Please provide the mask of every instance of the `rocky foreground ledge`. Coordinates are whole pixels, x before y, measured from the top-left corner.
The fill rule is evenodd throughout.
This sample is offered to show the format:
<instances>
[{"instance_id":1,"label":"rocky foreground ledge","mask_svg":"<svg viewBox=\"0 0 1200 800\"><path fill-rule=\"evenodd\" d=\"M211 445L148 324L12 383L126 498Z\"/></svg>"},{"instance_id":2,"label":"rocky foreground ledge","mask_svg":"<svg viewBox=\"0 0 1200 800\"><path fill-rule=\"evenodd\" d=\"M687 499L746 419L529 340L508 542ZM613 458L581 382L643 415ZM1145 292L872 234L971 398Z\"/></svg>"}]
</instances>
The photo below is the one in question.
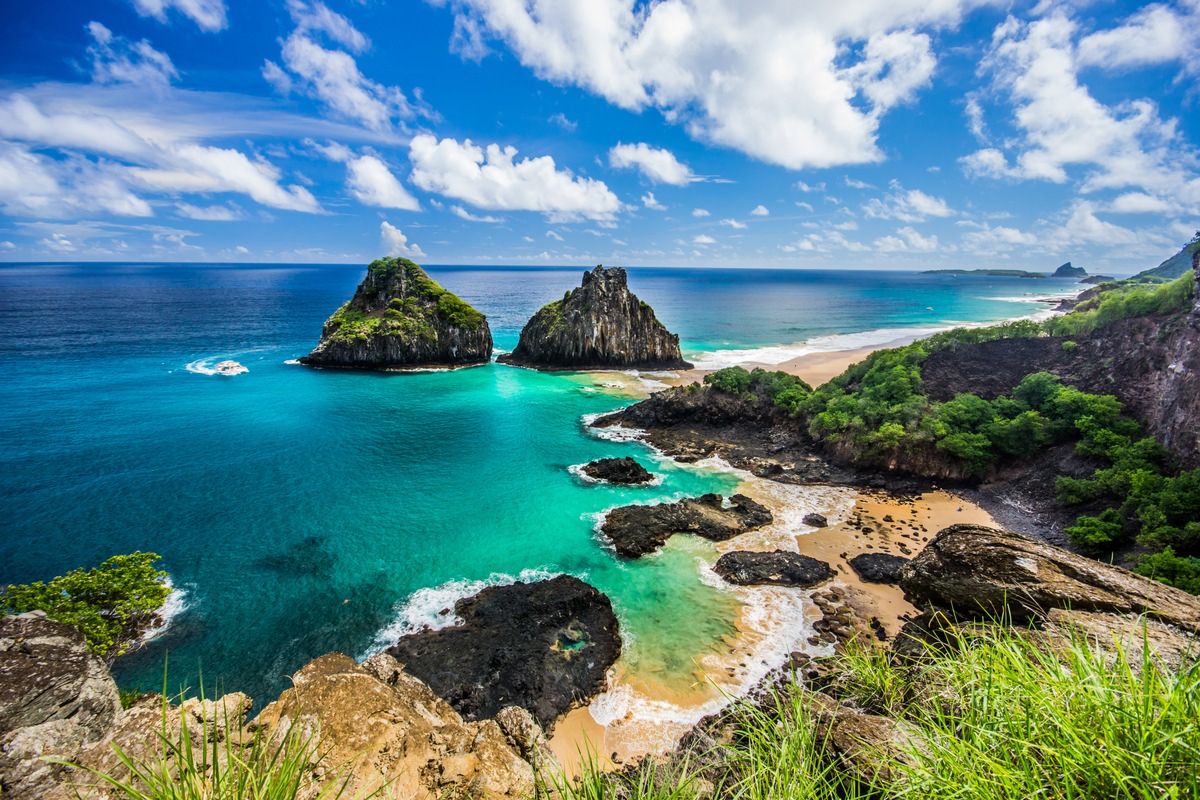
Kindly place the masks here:
<instances>
[{"instance_id":1,"label":"rocky foreground ledge","mask_svg":"<svg viewBox=\"0 0 1200 800\"><path fill-rule=\"evenodd\" d=\"M313 733L329 764L345 764L347 772L313 769L301 796L311 796L336 779L348 777L346 797L387 786L391 796L421 798L460 796L511 800L534 796L535 770L557 770L535 716L517 704L500 708L492 717L469 720L389 654L380 654L361 664L335 653L314 660L293 675L293 685L249 724L243 720L251 700L238 692L213 701L190 700L163 713L162 698L150 695L122 711L113 679L77 630L34 613L0 618L0 789L4 798L65 800L76 795L68 782L94 783L90 775L42 760L45 755L62 757L125 779L128 774L113 751L114 744L136 759L156 758L160 731L173 738L187 725L197 746L205 747L200 726L207 720L216 738L256 733L277 738L294 725ZM922 669L932 651L956 646L955 631L1009 625L1053 653L1078 636L1129 669L1180 670L1193 662L1200 650L1200 597L1010 532L968 525L946 527L900 571L900 588L921 611L886 647L907 665L912 684L904 696L938 699L937 671ZM817 723L818 738L833 768L878 783L918 735L906 720L859 706L840 694L836 664L799 656L794 662L800 681L779 684L774 691L796 693ZM496 654L496 678L515 670L537 684L548 650L565 663L587 659L597 631L575 617L596 613L595 590L572 579L555 579L563 597L589 598L589 612L555 614L539 631L560 631L554 642L527 635L529 616L554 580L502 593L500 586L456 608L471 629L511 612L506 639L495 646L514 648L514 655ZM701 721L667 760L687 764L715 786L740 767L722 760L739 734L748 707L737 706ZM442 671L456 670L454 647L442 647ZM749 714L778 714L770 699ZM103 798L103 791L80 788L82 798Z\"/></svg>"},{"instance_id":2,"label":"rocky foreground ledge","mask_svg":"<svg viewBox=\"0 0 1200 800\"><path fill-rule=\"evenodd\" d=\"M638 299L628 288L626 270L598 266L583 276L582 286L541 308L523 328L516 349L498 359L501 363L549 370L626 369L689 369L693 366L682 358L678 336L667 331L648 304Z\"/></svg>"}]
</instances>

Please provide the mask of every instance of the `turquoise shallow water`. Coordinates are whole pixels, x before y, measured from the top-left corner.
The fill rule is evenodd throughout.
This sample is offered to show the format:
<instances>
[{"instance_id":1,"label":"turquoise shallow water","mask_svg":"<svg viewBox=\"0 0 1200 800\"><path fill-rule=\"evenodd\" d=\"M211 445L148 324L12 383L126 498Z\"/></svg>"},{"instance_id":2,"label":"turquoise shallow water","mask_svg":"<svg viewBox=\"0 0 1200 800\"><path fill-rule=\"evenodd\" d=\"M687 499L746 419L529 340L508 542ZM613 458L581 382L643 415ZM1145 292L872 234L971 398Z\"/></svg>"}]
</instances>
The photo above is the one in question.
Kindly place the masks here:
<instances>
[{"instance_id":1,"label":"turquoise shallow water","mask_svg":"<svg viewBox=\"0 0 1200 800\"><path fill-rule=\"evenodd\" d=\"M670 548L659 557L636 563L618 562L593 534L594 514L616 504L734 489L736 478L712 470L664 464L638 444L602 440L585 431L580 418L627 403L602 386L603 377L538 373L493 365L453 372L387 375L318 371L285 363L312 348L324 318L352 292L362 268L297 266L93 265L0 265L0 528L0 583L43 579L120 552L154 550L184 594L185 608L151 645L117 662L117 679L126 686L159 687L169 651L171 688L204 682L270 700L305 660L334 649L360 656L403 627L398 620L432 619L470 581L513 579L528 570L579 574L610 595L625 627L631 663L665 682L688 679L696 658L720 646L732 629L733 598L696 580L695 547ZM1037 310L996 297L1066 289L1070 284L869 273L785 273L689 270L632 270L631 285L695 351L759 347L880 329L1004 318ZM499 348L512 348L521 325L536 308L578 282L579 270L433 269L430 273L489 315ZM584 484L567 467L609 455L632 455L665 478L657 488L625 489ZM251 371L233 378L202 374L205 365L235 357Z\"/></svg>"}]
</instances>

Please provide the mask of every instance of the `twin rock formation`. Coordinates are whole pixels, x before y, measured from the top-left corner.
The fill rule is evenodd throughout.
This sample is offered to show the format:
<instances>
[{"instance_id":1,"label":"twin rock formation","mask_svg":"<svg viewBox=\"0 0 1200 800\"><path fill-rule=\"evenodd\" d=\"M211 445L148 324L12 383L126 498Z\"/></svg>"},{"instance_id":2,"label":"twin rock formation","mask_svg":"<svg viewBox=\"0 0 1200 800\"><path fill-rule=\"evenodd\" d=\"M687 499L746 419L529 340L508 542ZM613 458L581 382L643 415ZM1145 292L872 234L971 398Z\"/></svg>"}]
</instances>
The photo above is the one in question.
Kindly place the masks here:
<instances>
[{"instance_id":1,"label":"twin rock formation","mask_svg":"<svg viewBox=\"0 0 1200 800\"><path fill-rule=\"evenodd\" d=\"M487 363L492 355L492 335L484 315L430 278L418 265L404 258L382 258L371 263L353 298L334 313L325 323L319 345L300 362L312 366L383 370L469 366ZM540 309L522 330L517 348L499 359L503 363L550 370L617 369L686 369L692 366L681 358L678 336L669 332L657 319L652 309L629 291L625 269L597 267L584 275L582 286Z\"/></svg>"}]
</instances>

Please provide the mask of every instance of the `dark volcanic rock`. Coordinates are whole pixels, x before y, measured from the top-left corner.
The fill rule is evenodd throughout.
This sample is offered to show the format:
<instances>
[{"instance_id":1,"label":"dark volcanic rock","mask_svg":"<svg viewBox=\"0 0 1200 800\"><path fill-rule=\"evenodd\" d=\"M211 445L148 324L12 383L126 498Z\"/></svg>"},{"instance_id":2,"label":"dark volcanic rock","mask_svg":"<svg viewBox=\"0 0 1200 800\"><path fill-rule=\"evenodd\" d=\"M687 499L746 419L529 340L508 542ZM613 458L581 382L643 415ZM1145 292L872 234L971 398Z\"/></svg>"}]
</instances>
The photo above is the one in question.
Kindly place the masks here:
<instances>
[{"instance_id":1,"label":"dark volcanic rock","mask_svg":"<svg viewBox=\"0 0 1200 800\"><path fill-rule=\"evenodd\" d=\"M325 323L319 345L300 362L312 366L366 369L400 369L435 366L464 366L489 362L492 350L492 337L485 317L455 295L445 290L416 264L404 258L383 258L371 263L353 298L334 313Z\"/></svg>"},{"instance_id":2,"label":"dark volcanic rock","mask_svg":"<svg viewBox=\"0 0 1200 800\"><path fill-rule=\"evenodd\" d=\"M772 552L735 551L722 555L714 567L714 572L730 583L741 585L775 585L807 588L831 579L835 574L828 563L811 557L792 552L777 550Z\"/></svg>"},{"instance_id":3,"label":"dark volcanic rock","mask_svg":"<svg viewBox=\"0 0 1200 800\"><path fill-rule=\"evenodd\" d=\"M630 457L621 458L605 458L588 463L582 467L582 472L592 479L615 484L633 485L651 482L655 476Z\"/></svg>"},{"instance_id":4,"label":"dark volcanic rock","mask_svg":"<svg viewBox=\"0 0 1200 800\"><path fill-rule=\"evenodd\" d=\"M960 615L1019 621L1043 616L1051 609L1070 609L1083 612L1124 613L1144 614L1192 633L1200 632L1200 598L1132 572L1093 560L1014 533L979 526L959 524L943 529L920 553L900 570L900 584L908 600L918 607L935 606L950 609Z\"/></svg>"},{"instance_id":5,"label":"dark volcanic rock","mask_svg":"<svg viewBox=\"0 0 1200 800\"><path fill-rule=\"evenodd\" d=\"M559 576L547 581L491 587L455 604L455 613L465 621L459 626L407 635L386 651L410 673L424 682L468 720L494 717L503 707L516 705L528 710L548 732L562 713L587 702L605 688L605 673L621 652L618 623L607 596L572 576Z\"/></svg>"},{"instance_id":6,"label":"dark volcanic rock","mask_svg":"<svg viewBox=\"0 0 1200 800\"><path fill-rule=\"evenodd\" d=\"M805 514L801 521L806 525L819 528L828 526L828 519L823 515L814 512L814 513Z\"/></svg>"},{"instance_id":7,"label":"dark volcanic rock","mask_svg":"<svg viewBox=\"0 0 1200 800\"><path fill-rule=\"evenodd\" d=\"M724 507L723 497L716 494L707 494L700 497L654 505L634 505L615 508L606 517L601 530L614 544L619 555L634 558L650 553L662 546L672 534L689 533L714 541L722 541L773 522L772 514L767 508L740 494L730 497L730 507Z\"/></svg>"},{"instance_id":8,"label":"dark volcanic rock","mask_svg":"<svg viewBox=\"0 0 1200 800\"><path fill-rule=\"evenodd\" d=\"M546 369L602 369L625 368L660 369L686 369L693 366L682 359L677 335L670 333L657 319L652 308L629 291L625 269L597 267L584 275L582 286L540 309L523 328L517 348L498 359L504 363Z\"/></svg>"},{"instance_id":9,"label":"dark volcanic rock","mask_svg":"<svg viewBox=\"0 0 1200 800\"><path fill-rule=\"evenodd\" d=\"M904 557L883 553L864 553L849 559L848 563L863 581L875 583L892 584L898 584L900 569L910 560Z\"/></svg>"}]
</instances>

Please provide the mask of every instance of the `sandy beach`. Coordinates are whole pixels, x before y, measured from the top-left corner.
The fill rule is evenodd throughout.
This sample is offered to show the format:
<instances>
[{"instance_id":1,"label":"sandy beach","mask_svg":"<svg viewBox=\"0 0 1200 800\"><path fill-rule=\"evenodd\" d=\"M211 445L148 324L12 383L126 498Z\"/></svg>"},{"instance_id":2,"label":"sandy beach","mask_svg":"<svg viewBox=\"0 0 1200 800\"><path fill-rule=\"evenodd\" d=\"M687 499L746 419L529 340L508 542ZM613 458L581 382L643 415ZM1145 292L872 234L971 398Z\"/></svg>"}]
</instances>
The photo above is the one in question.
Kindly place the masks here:
<instances>
[{"instance_id":1,"label":"sandy beach","mask_svg":"<svg viewBox=\"0 0 1200 800\"><path fill-rule=\"evenodd\" d=\"M910 497L844 487L787 485L748 476L738 490L770 508L777 522L715 546L716 555L736 550L793 550L828 562L836 573L835 578L809 590L774 587L728 587L743 603L736 623L738 634L728 641L728 652L702 661L695 690L686 697L648 694L653 688L637 680L620 661L610 675L610 689L620 692L624 684L634 683L644 705L658 705L657 714L643 718L633 711L607 725L599 723L588 706L576 709L561 718L549 743L568 775L578 774L581 759L589 759L602 768L618 768L650 753L667 749L703 714L711 713L745 688L746 666L759 667L758 676L769 671L765 659L775 658L769 668L778 669L788 657L770 638L792 640L793 651L815 656L831 654L832 646L813 627L829 602L850 610L865 640L870 638L873 620L891 637L916 610L904 600L899 587L862 581L847 561L860 553L886 553L912 558L937 531L954 523L995 524L986 511L950 492L936 491ZM801 517L813 510L826 515L829 525L821 529L802 524ZM787 616L788 609L803 608L803 624Z\"/></svg>"}]
</instances>

